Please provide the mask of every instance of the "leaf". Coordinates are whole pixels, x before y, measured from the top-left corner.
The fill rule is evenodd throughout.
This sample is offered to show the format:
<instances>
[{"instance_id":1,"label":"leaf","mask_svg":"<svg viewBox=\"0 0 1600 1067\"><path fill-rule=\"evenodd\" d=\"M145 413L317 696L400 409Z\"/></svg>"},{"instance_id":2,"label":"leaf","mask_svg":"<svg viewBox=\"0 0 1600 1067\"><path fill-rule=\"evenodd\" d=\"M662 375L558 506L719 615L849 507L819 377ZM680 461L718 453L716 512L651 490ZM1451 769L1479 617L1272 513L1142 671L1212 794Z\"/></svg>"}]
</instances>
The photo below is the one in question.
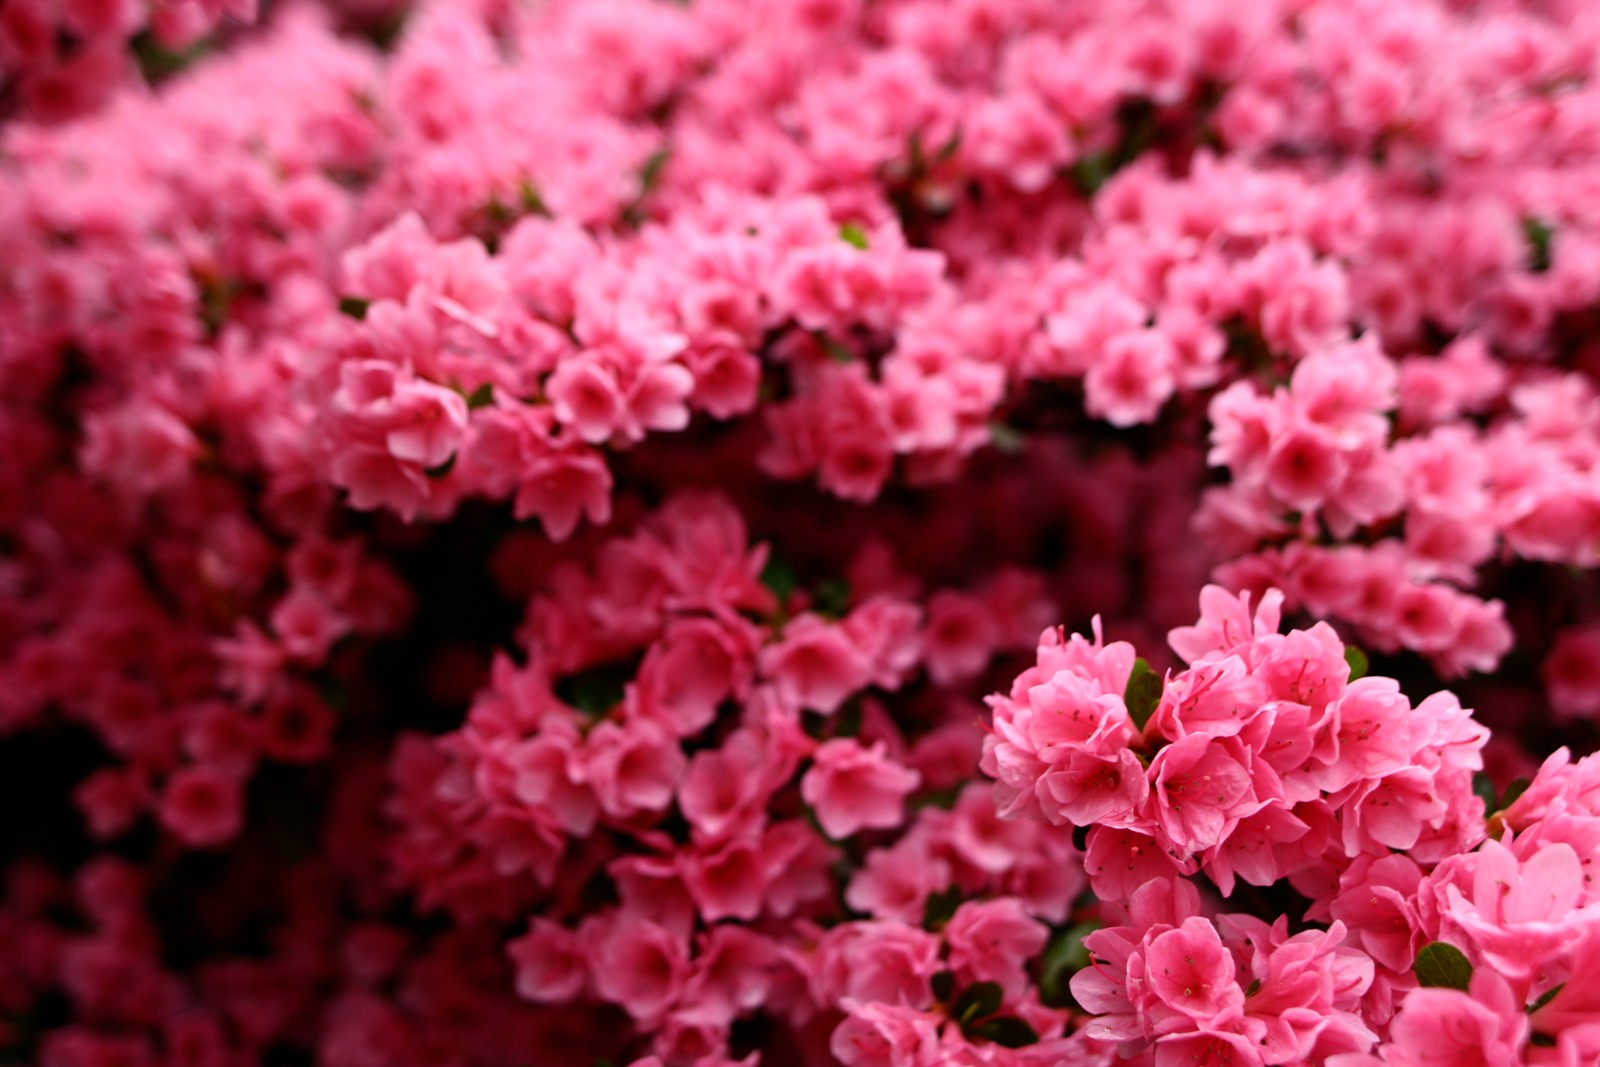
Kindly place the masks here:
<instances>
[{"instance_id":1,"label":"leaf","mask_svg":"<svg viewBox=\"0 0 1600 1067\"><path fill-rule=\"evenodd\" d=\"M489 406L493 403L494 393L492 383L485 382L466 397L467 405L470 411Z\"/></svg>"},{"instance_id":2,"label":"leaf","mask_svg":"<svg viewBox=\"0 0 1600 1067\"><path fill-rule=\"evenodd\" d=\"M1528 270L1533 273L1546 273L1552 265L1551 246L1554 230L1548 223L1541 219L1529 216L1522 220L1523 233L1528 246Z\"/></svg>"},{"instance_id":3,"label":"leaf","mask_svg":"<svg viewBox=\"0 0 1600 1067\"><path fill-rule=\"evenodd\" d=\"M1020 454L1025 448L1026 439L1022 432L1011 426L997 421L989 424L991 443L1001 454L1012 455Z\"/></svg>"},{"instance_id":4,"label":"leaf","mask_svg":"<svg viewBox=\"0 0 1600 1067\"><path fill-rule=\"evenodd\" d=\"M1486 813L1492 813L1498 810L1496 802L1496 790L1492 779L1486 772L1478 771L1473 775L1472 786L1472 792L1484 802Z\"/></svg>"},{"instance_id":5,"label":"leaf","mask_svg":"<svg viewBox=\"0 0 1600 1067\"><path fill-rule=\"evenodd\" d=\"M971 1022L994 1014L999 1008L1003 998L1002 987L996 982L989 981L976 983L966 988L955 1001L951 1008L951 1015L963 1029Z\"/></svg>"},{"instance_id":6,"label":"leaf","mask_svg":"<svg viewBox=\"0 0 1600 1067\"><path fill-rule=\"evenodd\" d=\"M1370 666L1368 657L1360 648L1353 646L1346 646L1344 656L1349 668L1349 674L1348 681L1353 682L1367 675Z\"/></svg>"},{"instance_id":7,"label":"leaf","mask_svg":"<svg viewBox=\"0 0 1600 1067\"><path fill-rule=\"evenodd\" d=\"M1561 983L1545 992L1527 1007L1528 1014L1533 1014L1554 999L1565 987L1566 983Z\"/></svg>"},{"instance_id":8,"label":"leaf","mask_svg":"<svg viewBox=\"0 0 1600 1067\"><path fill-rule=\"evenodd\" d=\"M940 789L924 791L914 795L909 802L910 808L914 810L931 807L947 810L953 809L962 788L958 785Z\"/></svg>"},{"instance_id":9,"label":"leaf","mask_svg":"<svg viewBox=\"0 0 1600 1067\"><path fill-rule=\"evenodd\" d=\"M1000 1016L983 1021L972 1028L972 1036L984 1038L1004 1047L1014 1049L1037 1043L1039 1039L1037 1032L1022 1019L1012 1016Z\"/></svg>"},{"instance_id":10,"label":"leaf","mask_svg":"<svg viewBox=\"0 0 1600 1067\"><path fill-rule=\"evenodd\" d=\"M364 319L371 304L370 300L364 298L352 296L345 296L340 299L338 308L341 313L359 320Z\"/></svg>"},{"instance_id":11,"label":"leaf","mask_svg":"<svg viewBox=\"0 0 1600 1067\"><path fill-rule=\"evenodd\" d=\"M586 715L597 717L607 713L622 701L627 683L632 679L636 670L632 664L609 663L587 669L559 680L554 687L556 695L563 701Z\"/></svg>"},{"instance_id":12,"label":"leaf","mask_svg":"<svg viewBox=\"0 0 1600 1067\"><path fill-rule=\"evenodd\" d=\"M961 889L955 885L944 890L930 893L926 899L923 920L924 929L932 929L941 926L952 917L962 901Z\"/></svg>"},{"instance_id":13,"label":"leaf","mask_svg":"<svg viewBox=\"0 0 1600 1067\"><path fill-rule=\"evenodd\" d=\"M1142 731L1160 701L1164 684L1162 679L1154 673L1145 659L1141 657L1135 660L1125 691L1124 700L1136 728Z\"/></svg>"},{"instance_id":14,"label":"leaf","mask_svg":"<svg viewBox=\"0 0 1600 1067\"><path fill-rule=\"evenodd\" d=\"M839 233L842 240L860 250L867 250L869 246L869 240L867 234L857 223L847 222L841 226Z\"/></svg>"},{"instance_id":15,"label":"leaf","mask_svg":"<svg viewBox=\"0 0 1600 1067\"><path fill-rule=\"evenodd\" d=\"M954 974L948 970L942 970L931 977L930 986L936 1000L942 1003L949 1000L954 992Z\"/></svg>"},{"instance_id":16,"label":"leaf","mask_svg":"<svg viewBox=\"0 0 1600 1067\"><path fill-rule=\"evenodd\" d=\"M1245 991L1246 998L1252 997L1258 993L1262 987L1262 981L1258 978L1252 981L1250 985Z\"/></svg>"},{"instance_id":17,"label":"leaf","mask_svg":"<svg viewBox=\"0 0 1600 1067\"><path fill-rule=\"evenodd\" d=\"M1041 958L1039 985L1042 1002L1053 1007L1066 1007L1072 1004L1069 982L1072 975L1090 964L1090 953L1083 943L1084 938L1100 928L1101 923L1090 921L1071 926L1056 933L1049 942Z\"/></svg>"},{"instance_id":18,"label":"leaf","mask_svg":"<svg viewBox=\"0 0 1600 1067\"><path fill-rule=\"evenodd\" d=\"M663 146L650 154L642 165L639 178L640 186L639 195L641 199L656 189L660 182L660 178L671 155L671 146Z\"/></svg>"},{"instance_id":19,"label":"leaf","mask_svg":"<svg viewBox=\"0 0 1600 1067\"><path fill-rule=\"evenodd\" d=\"M541 193L531 182L525 179L519 186L519 199L523 209L526 213L548 217L552 214L544 202Z\"/></svg>"},{"instance_id":20,"label":"leaf","mask_svg":"<svg viewBox=\"0 0 1600 1067\"><path fill-rule=\"evenodd\" d=\"M661 176L671 155L671 146L663 146L650 154L641 166L638 179L639 183L638 191L632 202L625 207L622 213L623 220L631 226L638 227L645 221L644 202L660 183Z\"/></svg>"},{"instance_id":21,"label":"leaf","mask_svg":"<svg viewBox=\"0 0 1600 1067\"><path fill-rule=\"evenodd\" d=\"M1417 954L1413 967L1414 973L1421 985L1426 987L1445 988L1467 991L1472 973L1472 966L1463 953L1452 945L1441 941L1435 941L1423 947Z\"/></svg>"},{"instance_id":22,"label":"leaf","mask_svg":"<svg viewBox=\"0 0 1600 1067\"><path fill-rule=\"evenodd\" d=\"M769 555L759 579L780 601L780 607L787 602L798 585L798 576L792 564L788 559L773 551Z\"/></svg>"},{"instance_id":23,"label":"leaf","mask_svg":"<svg viewBox=\"0 0 1600 1067\"><path fill-rule=\"evenodd\" d=\"M1527 777L1519 777L1509 784L1499 803L1499 810L1504 810L1512 806L1526 791L1531 783Z\"/></svg>"},{"instance_id":24,"label":"leaf","mask_svg":"<svg viewBox=\"0 0 1600 1067\"><path fill-rule=\"evenodd\" d=\"M458 453L452 453L450 457L435 467L426 468L424 472L427 477L435 479L446 477L451 472L457 461Z\"/></svg>"},{"instance_id":25,"label":"leaf","mask_svg":"<svg viewBox=\"0 0 1600 1067\"><path fill-rule=\"evenodd\" d=\"M818 584L813 599L813 608L820 614L837 618L848 613L851 595L851 587L848 581L840 578L830 578Z\"/></svg>"},{"instance_id":26,"label":"leaf","mask_svg":"<svg viewBox=\"0 0 1600 1067\"><path fill-rule=\"evenodd\" d=\"M1073 165L1070 172L1072 180L1082 194L1086 197L1093 196L1111 175L1116 167L1109 152L1100 152L1083 158Z\"/></svg>"},{"instance_id":27,"label":"leaf","mask_svg":"<svg viewBox=\"0 0 1600 1067\"><path fill-rule=\"evenodd\" d=\"M821 342L831 358L836 362L847 364L855 361L855 354L851 349L834 339L825 335L820 335Z\"/></svg>"}]
</instances>

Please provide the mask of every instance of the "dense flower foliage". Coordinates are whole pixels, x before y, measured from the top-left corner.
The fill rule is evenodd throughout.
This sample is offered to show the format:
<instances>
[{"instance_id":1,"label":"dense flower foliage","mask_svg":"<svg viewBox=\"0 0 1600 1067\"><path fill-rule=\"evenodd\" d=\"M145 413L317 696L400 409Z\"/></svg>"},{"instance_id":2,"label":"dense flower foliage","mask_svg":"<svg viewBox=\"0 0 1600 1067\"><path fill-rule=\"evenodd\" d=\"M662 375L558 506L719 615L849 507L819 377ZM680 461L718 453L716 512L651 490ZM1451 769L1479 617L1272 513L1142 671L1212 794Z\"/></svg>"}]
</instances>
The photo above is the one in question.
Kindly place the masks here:
<instances>
[{"instance_id":1,"label":"dense flower foliage","mask_svg":"<svg viewBox=\"0 0 1600 1067\"><path fill-rule=\"evenodd\" d=\"M1600 1064L1600 733L1600 9L1581 0L570 0L266 5L205 0L0 0L0 1062L59 1067L806 1067L1575 1066Z\"/></svg>"}]
</instances>

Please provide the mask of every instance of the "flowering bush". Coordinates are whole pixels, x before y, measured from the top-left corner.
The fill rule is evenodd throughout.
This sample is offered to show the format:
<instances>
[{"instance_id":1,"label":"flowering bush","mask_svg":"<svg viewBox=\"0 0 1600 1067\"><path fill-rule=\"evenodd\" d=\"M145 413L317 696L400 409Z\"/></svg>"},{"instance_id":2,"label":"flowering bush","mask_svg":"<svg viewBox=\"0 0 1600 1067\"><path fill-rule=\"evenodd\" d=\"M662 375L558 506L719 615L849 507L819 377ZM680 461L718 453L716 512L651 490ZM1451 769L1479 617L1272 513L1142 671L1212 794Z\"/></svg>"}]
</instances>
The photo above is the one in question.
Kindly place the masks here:
<instances>
[{"instance_id":1,"label":"flowering bush","mask_svg":"<svg viewBox=\"0 0 1600 1067\"><path fill-rule=\"evenodd\" d=\"M0 1062L62 1067L790 1067L1600 1065L1600 761L1600 207L1600 10L1579 0L1056 3L1051 0L458 0L273 7L227 4L0 0L0 1054Z\"/></svg>"}]
</instances>

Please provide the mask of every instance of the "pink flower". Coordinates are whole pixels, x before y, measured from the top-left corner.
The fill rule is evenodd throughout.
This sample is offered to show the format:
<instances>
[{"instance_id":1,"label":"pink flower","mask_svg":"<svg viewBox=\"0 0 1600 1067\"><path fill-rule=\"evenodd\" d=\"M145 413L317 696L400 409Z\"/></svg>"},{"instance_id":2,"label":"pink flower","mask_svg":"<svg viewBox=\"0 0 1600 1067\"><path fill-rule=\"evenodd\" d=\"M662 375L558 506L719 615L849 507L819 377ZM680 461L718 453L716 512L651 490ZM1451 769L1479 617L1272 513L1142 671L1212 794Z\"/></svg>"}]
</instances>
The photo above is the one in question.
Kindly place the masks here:
<instances>
[{"instance_id":1,"label":"pink flower","mask_svg":"<svg viewBox=\"0 0 1600 1067\"><path fill-rule=\"evenodd\" d=\"M92 414L86 421L82 461L84 468L127 490L142 494L150 494L178 485L183 480L201 449L188 425L165 408L148 402L136 402L122 407Z\"/></svg>"},{"instance_id":2,"label":"pink flower","mask_svg":"<svg viewBox=\"0 0 1600 1067\"><path fill-rule=\"evenodd\" d=\"M851 836L861 829L882 829L898 825L902 819L904 798L921 782L919 773L890 759L884 743L880 741L865 749L853 739L839 738L823 743L813 755L813 765L801 779L801 795L812 808L822 829L832 838L839 839Z\"/></svg>"},{"instance_id":3,"label":"pink flower","mask_svg":"<svg viewBox=\"0 0 1600 1067\"><path fill-rule=\"evenodd\" d=\"M842 1004L848 1015L835 1029L829 1042L829 1050L844 1067L932 1067L939 1062L938 1016L895 1005L849 1000Z\"/></svg>"},{"instance_id":4,"label":"pink flower","mask_svg":"<svg viewBox=\"0 0 1600 1067\"><path fill-rule=\"evenodd\" d=\"M1591 718L1600 712L1600 626L1566 629L1556 639L1542 666L1542 677L1553 709L1564 717Z\"/></svg>"},{"instance_id":5,"label":"pink flower","mask_svg":"<svg viewBox=\"0 0 1600 1067\"><path fill-rule=\"evenodd\" d=\"M1151 787L1144 768L1133 751L1126 750L1107 756L1097 756L1085 751L1070 751L1065 758L1044 770L1037 780L1038 801L1047 819L1055 823L1069 822L1075 825L1112 825L1127 820L1142 807Z\"/></svg>"},{"instance_id":6,"label":"pink flower","mask_svg":"<svg viewBox=\"0 0 1600 1067\"><path fill-rule=\"evenodd\" d=\"M603 722L590 733L579 758L577 780L591 787L603 811L616 818L627 818L638 814L661 811L669 804L686 765L686 760L675 739L654 721L639 719L626 724L613 721Z\"/></svg>"},{"instance_id":7,"label":"pink flower","mask_svg":"<svg viewBox=\"0 0 1600 1067\"><path fill-rule=\"evenodd\" d=\"M637 1020L647 1024L659 1019L678 1000L686 985L691 970L683 942L654 922L619 912L610 917L601 930L587 924L578 931L593 959L590 969L595 992L602 998L621 1007Z\"/></svg>"},{"instance_id":8,"label":"pink flower","mask_svg":"<svg viewBox=\"0 0 1600 1067\"><path fill-rule=\"evenodd\" d=\"M1244 1003L1243 991L1235 980L1236 970L1232 956L1222 944L1214 925L1199 917L1190 917L1178 927L1150 939L1143 955L1143 981L1150 994L1168 1008L1183 1015L1199 1028L1209 1029L1224 1023L1242 1010Z\"/></svg>"},{"instance_id":9,"label":"pink flower","mask_svg":"<svg viewBox=\"0 0 1600 1067\"><path fill-rule=\"evenodd\" d=\"M1084 377L1086 411L1120 428L1154 421L1175 388L1173 369L1176 359L1171 342L1156 328L1117 333L1108 341Z\"/></svg>"},{"instance_id":10,"label":"pink flower","mask_svg":"<svg viewBox=\"0 0 1600 1067\"><path fill-rule=\"evenodd\" d=\"M922 922L929 894L946 890L950 885L952 874L950 863L936 852L926 835L909 834L892 846L874 849L869 852L863 865L851 878L846 888L845 900L852 908L878 918L891 919L913 924Z\"/></svg>"},{"instance_id":11,"label":"pink flower","mask_svg":"<svg viewBox=\"0 0 1600 1067\"><path fill-rule=\"evenodd\" d=\"M758 841L733 840L711 849L680 853L685 883L704 920L709 923L725 918L754 919L761 911L766 883L765 868Z\"/></svg>"},{"instance_id":12,"label":"pink flower","mask_svg":"<svg viewBox=\"0 0 1600 1067\"><path fill-rule=\"evenodd\" d=\"M923 636L923 653L929 675L937 684L943 685L974 676L986 666L998 642L995 623L983 602L974 596L952 591L940 591L930 597L927 605L928 617Z\"/></svg>"},{"instance_id":13,"label":"pink flower","mask_svg":"<svg viewBox=\"0 0 1600 1067\"><path fill-rule=\"evenodd\" d=\"M1267 457L1265 472L1267 489L1279 499L1299 510L1308 511L1314 509L1335 494L1343 482L1347 471L1347 463L1327 434L1309 426L1293 428L1275 438Z\"/></svg>"},{"instance_id":14,"label":"pink flower","mask_svg":"<svg viewBox=\"0 0 1600 1067\"><path fill-rule=\"evenodd\" d=\"M1133 829L1119 829L1097 824L1089 830L1084 865L1094 892L1103 899L1128 899L1144 885L1182 873L1179 863L1150 834Z\"/></svg>"},{"instance_id":15,"label":"pink flower","mask_svg":"<svg viewBox=\"0 0 1600 1067\"><path fill-rule=\"evenodd\" d=\"M1392 1067L1495 1067L1517 1063L1530 1031L1524 1006L1516 1001L1504 979L1487 967L1474 970L1469 993L1447 988L1419 988L1408 994L1391 1028L1390 1044L1385 1048L1385 1062Z\"/></svg>"},{"instance_id":16,"label":"pink flower","mask_svg":"<svg viewBox=\"0 0 1600 1067\"><path fill-rule=\"evenodd\" d=\"M711 619L688 619L672 623L657 643L653 644L640 668L637 680L641 713L659 718L679 735L692 735L710 724L723 700L746 688L751 673L753 653L748 639Z\"/></svg>"},{"instance_id":17,"label":"pink flower","mask_svg":"<svg viewBox=\"0 0 1600 1067\"><path fill-rule=\"evenodd\" d=\"M1044 948L1049 932L1045 925L1025 913L1021 903L1012 897L987 901L962 903L945 926L944 934L949 950L949 964L958 977L965 977L972 981L994 981L1000 983L1008 997L1021 997L1027 985L1026 963Z\"/></svg>"},{"instance_id":18,"label":"pink flower","mask_svg":"<svg viewBox=\"0 0 1600 1067\"><path fill-rule=\"evenodd\" d=\"M204 848L225 843L238 835L244 824L243 795L238 780L211 766L197 765L180 768L169 775L156 806L156 814L164 827L191 847Z\"/></svg>"},{"instance_id":19,"label":"pink flower","mask_svg":"<svg viewBox=\"0 0 1600 1067\"><path fill-rule=\"evenodd\" d=\"M385 421L389 426L385 440L390 454L403 461L414 462L425 468L439 467L457 452L464 437L468 416L466 401L458 392L421 381L409 383L398 391L392 401L393 411Z\"/></svg>"},{"instance_id":20,"label":"pink flower","mask_svg":"<svg viewBox=\"0 0 1600 1067\"><path fill-rule=\"evenodd\" d=\"M897 922L872 921L842 924L825 933L818 942L811 981L823 1002L838 1002L844 998L903 1005L924 1010L933 1004L929 980L941 968L939 938L920 929Z\"/></svg>"},{"instance_id":21,"label":"pink flower","mask_svg":"<svg viewBox=\"0 0 1600 1067\"><path fill-rule=\"evenodd\" d=\"M1395 971L1405 971L1411 966L1416 948L1420 947L1420 920L1414 900L1422 874L1416 863L1404 855L1389 855L1376 860L1369 856L1359 856L1341 876L1339 895L1331 902L1330 911L1335 919L1345 924L1368 954L1377 962Z\"/></svg>"},{"instance_id":22,"label":"pink flower","mask_svg":"<svg viewBox=\"0 0 1600 1067\"><path fill-rule=\"evenodd\" d=\"M690 414L687 402L695 387L695 378L688 369L675 363L652 363L637 368L626 391L625 414L621 426L624 436L631 441L643 440L646 431L680 431L688 425Z\"/></svg>"},{"instance_id":23,"label":"pink flower","mask_svg":"<svg viewBox=\"0 0 1600 1067\"><path fill-rule=\"evenodd\" d=\"M527 933L507 943L506 951L516 969L515 987L519 996L535 1002L558 1003L577 999L588 983L588 970L577 933L536 915L530 922Z\"/></svg>"},{"instance_id":24,"label":"pink flower","mask_svg":"<svg viewBox=\"0 0 1600 1067\"><path fill-rule=\"evenodd\" d=\"M1470 859L1470 891L1453 883L1443 885L1442 917L1462 932L1496 972L1514 981L1525 981L1541 961L1575 940L1579 934L1578 917L1597 911L1594 904L1579 912L1585 876L1581 860L1569 844L1547 844L1523 861L1497 840L1489 839Z\"/></svg>"},{"instance_id":25,"label":"pink flower","mask_svg":"<svg viewBox=\"0 0 1600 1067\"><path fill-rule=\"evenodd\" d=\"M514 502L514 514L519 518L538 516L552 540L561 541L572 535L581 517L587 517L591 523L602 524L610 519L612 478L609 470L597 453L587 449L564 448L529 460L521 472Z\"/></svg>"},{"instance_id":26,"label":"pink flower","mask_svg":"<svg viewBox=\"0 0 1600 1067\"><path fill-rule=\"evenodd\" d=\"M593 444L605 443L622 422L625 400L614 374L594 359L576 357L563 360L545 385L557 420L573 427L584 440Z\"/></svg>"},{"instance_id":27,"label":"pink flower","mask_svg":"<svg viewBox=\"0 0 1600 1067\"><path fill-rule=\"evenodd\" d=\"M1280 789L1271 771L1262 765L1253 769L1243 747L1233 738L1216 739L1193 734L1162 749L1150 765L1152 815L1167 837L1183 851L1195 853L1221 842L1241 819Z\"/></svg>"},{"instance_id":28,"label":"pink flower","mask_svg":"<svg viewBox=\"0 0 1600 1067\"><path fill-rule=\"evenodd\" d=\"M760 662L761 673L773 682L783 700L799 707L831 715L851 695L867 685L871 677L871 665L841 627L830 624L815 616L801 615L792 620L785 629L783 639L762 650Z\"/></svg>"}]
</instances>

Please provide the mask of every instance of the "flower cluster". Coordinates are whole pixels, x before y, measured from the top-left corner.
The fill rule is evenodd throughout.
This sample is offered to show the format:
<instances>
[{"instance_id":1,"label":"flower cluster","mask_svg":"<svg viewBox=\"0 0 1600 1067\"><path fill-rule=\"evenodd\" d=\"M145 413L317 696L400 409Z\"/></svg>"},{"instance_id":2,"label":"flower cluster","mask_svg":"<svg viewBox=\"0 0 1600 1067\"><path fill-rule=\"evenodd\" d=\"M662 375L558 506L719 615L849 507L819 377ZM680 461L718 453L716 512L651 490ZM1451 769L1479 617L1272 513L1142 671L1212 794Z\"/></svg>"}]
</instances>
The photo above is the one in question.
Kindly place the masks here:
<instances>
[{"instance_id":1,"label":"flower cluster","mask_svg":"<svg viewBox=\"0 0 1600 1067\"><path fill-rule=\"evenodd\" d=\"M1202 592L1200 623L1172 631L1171 643L1190 666L1159 680L1124 641L1107 644L1047 631L1035 666L1015 679L1009 697L992 697L993 730L985 739L982 768L997 779L999 811L1088 828L1086 864L1096 893L1103 899L1127 898L1146 880L1202 871L1229 897L1237 879L1262 887L1287 879L1310 893L1356 858L1403 851L1429 863L1474 845L1483 836L1483 802L1471 789L1488 733L1446 692L1413 706L1392 678L1351 678L1345 647L1327 623L1279 635L1281 596L1274 591L1251 614L1248 594L1236 599L1214 585Z\"/></svg>"},{"instance_id":2,"label":"flower cluster","mask_svg":"<svg viewBox=\"0 0 1600 1067\"><path fill-rule=\"evenodd\" d=\"M1074 1067L1582 1065L1600 1058L1600 890L1600 579L1600 20L1591 4L1374 0L692 0L368 0L262 6L201 0L0 0L0 811L0 1060L54 1067L546 1067Z\"/></svg>"}]
</instances>

